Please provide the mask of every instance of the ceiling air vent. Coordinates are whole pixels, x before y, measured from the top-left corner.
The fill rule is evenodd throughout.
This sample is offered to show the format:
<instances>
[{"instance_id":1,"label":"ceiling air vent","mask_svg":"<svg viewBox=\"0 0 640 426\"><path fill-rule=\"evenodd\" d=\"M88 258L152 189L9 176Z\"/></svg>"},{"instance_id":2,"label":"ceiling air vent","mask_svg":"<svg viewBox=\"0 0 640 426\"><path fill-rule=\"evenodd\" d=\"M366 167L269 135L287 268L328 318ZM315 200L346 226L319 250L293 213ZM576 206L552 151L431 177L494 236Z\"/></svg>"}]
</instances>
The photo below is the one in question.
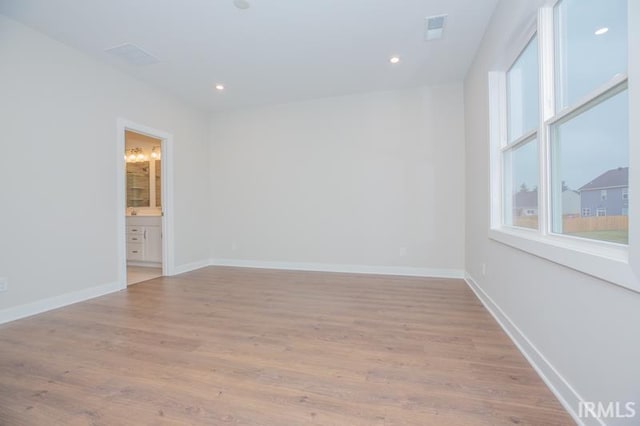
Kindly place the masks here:
<instances>
[{"instance_id":1,"label":"ceiling air vent","mask_svg":"<svg viewBox=\"0 0 640 426\"><path fill-rule=\"evenodd\" d=\"M159 59L135 45L130 43L126 43L111 48L105 49L105 52L112 54L119 57L126 62L132 65L141 66L154 64L160 62Z\"/></svg>"},{"instance_id":2,"label":"ceiling air vent","mask_svg":"<svg viewBox=\"0 0 640 426\"><path fill-rule=\"evenodd\" d=\"M446 21L448 15L444 14L443 15L431 16L426 18L425 40L427 41L440 39L442 37L444 28Z\"/></svg>"}]
</instances>

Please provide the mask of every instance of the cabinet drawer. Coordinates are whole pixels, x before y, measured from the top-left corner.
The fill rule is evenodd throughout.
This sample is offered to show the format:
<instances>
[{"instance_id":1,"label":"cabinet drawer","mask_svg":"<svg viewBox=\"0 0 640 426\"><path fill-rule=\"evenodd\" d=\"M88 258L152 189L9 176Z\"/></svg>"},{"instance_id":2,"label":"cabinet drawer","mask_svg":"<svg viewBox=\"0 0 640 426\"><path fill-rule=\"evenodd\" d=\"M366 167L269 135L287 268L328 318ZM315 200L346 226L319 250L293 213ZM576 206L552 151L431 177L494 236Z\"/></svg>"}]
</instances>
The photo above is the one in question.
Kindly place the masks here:
<instances>
[{"instance_id":1,"label":"cabinet drawer","mask_svg":"<svg viewBox=\"0 0 640 426\"><path fill-rule=\"evenodd\" d=\"M144 233L144 227L142 226L132 225L128 225L127 228L127 234L140 234L140 235Z\"/></svg>"},{"instance_id":2,"label":"cabinet drawer","mask_svg":"<svg viewBox=\"0 0 640 426\"><path fill-rule=\"evenodd\" d=\"M144 241L144 237L143 234L128 234L127 237L127 243L141 243Z\"/></svg>"},{"instance_id":3,"label":"cabinet drawer","mask_svg":"<svg viewBox=\"0 0 640 426\"><path fill-rule=\"evenodd\" d=\"M144 251L143 244L141 243L130 243L128 244L127 245L127 260L135 260L140 261L144 260Z\"/></svg>"}]
</instances>

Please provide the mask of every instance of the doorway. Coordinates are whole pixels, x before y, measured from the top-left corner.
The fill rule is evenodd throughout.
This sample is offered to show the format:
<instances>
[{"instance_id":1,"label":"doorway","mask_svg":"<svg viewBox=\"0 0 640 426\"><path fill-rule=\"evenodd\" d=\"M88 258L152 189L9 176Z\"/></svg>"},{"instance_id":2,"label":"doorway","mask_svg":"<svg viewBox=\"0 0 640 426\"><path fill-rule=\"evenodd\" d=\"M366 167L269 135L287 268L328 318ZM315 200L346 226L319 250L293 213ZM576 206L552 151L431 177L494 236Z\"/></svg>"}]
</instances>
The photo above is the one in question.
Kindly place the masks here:
<instances>
[{"instance_id":1,"label":"doorway","mask_svg":"<svg viewBox=\"0 0 640 426\"><path fill-rule=\"evenodd\" d=\"M172 207L171 176L172 136L164 132L123 120L118 120L118 200L119 280L121 288L162 276L170 275L173 268L172 262L172 225L168 220Z\"/></svg>"}]
</instances>

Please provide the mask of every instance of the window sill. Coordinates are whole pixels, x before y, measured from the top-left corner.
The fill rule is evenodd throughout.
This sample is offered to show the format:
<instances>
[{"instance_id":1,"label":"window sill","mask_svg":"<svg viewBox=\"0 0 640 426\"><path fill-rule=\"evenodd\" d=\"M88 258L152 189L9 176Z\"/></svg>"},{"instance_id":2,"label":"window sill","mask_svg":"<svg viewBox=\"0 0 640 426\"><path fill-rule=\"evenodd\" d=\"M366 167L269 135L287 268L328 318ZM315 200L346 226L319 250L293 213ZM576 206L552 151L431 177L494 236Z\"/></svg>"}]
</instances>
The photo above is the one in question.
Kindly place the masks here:
<instances>
[{"instance_id":1,"label":"window sill","mask_svg":"<svg viewBox=\"0 0 640 426\"><path fill-rule=\"evenodd\" d=\"M629 289L636 292L640 292L640 283L630 264L628 246L588 241L574 238L550 235L542 235L537 232L524 229L502 227L489 229L489 238L501 243L581 272Z\"/></svg>"}]
</instances>

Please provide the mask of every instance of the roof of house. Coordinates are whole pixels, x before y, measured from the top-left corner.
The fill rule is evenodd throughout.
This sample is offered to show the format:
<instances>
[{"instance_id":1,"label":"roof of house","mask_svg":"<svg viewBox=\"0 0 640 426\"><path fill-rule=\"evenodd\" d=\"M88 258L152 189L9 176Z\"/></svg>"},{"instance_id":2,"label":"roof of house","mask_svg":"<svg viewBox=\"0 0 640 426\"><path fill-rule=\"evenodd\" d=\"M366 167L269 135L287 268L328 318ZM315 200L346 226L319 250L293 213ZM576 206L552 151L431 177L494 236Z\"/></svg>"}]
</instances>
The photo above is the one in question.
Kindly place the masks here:
<instances>
[{"instance_id":1,"label":"roof of house","mask_svg":"<svg viewBox=\"0 0 640 426\"><path fill-rule=\"evenodd\" d=\"M520 191L515 194L514 200L514 204L516 208L537 208L538 204L538 193L537 189L530 191Z\"/></svg>"},{"instance_id":2,"label":"roof of house","mask_svg":"<svg viewBox=\"0 0 640 426\"><path fill-rule=\"evenodd\" d=\"M623 187L628 186L628 177L629 167L619 167L619 168L610 170L602 174L579 189L581 191L588 190L601 189L615 187Z\"/></svg>"}]
</instances>

